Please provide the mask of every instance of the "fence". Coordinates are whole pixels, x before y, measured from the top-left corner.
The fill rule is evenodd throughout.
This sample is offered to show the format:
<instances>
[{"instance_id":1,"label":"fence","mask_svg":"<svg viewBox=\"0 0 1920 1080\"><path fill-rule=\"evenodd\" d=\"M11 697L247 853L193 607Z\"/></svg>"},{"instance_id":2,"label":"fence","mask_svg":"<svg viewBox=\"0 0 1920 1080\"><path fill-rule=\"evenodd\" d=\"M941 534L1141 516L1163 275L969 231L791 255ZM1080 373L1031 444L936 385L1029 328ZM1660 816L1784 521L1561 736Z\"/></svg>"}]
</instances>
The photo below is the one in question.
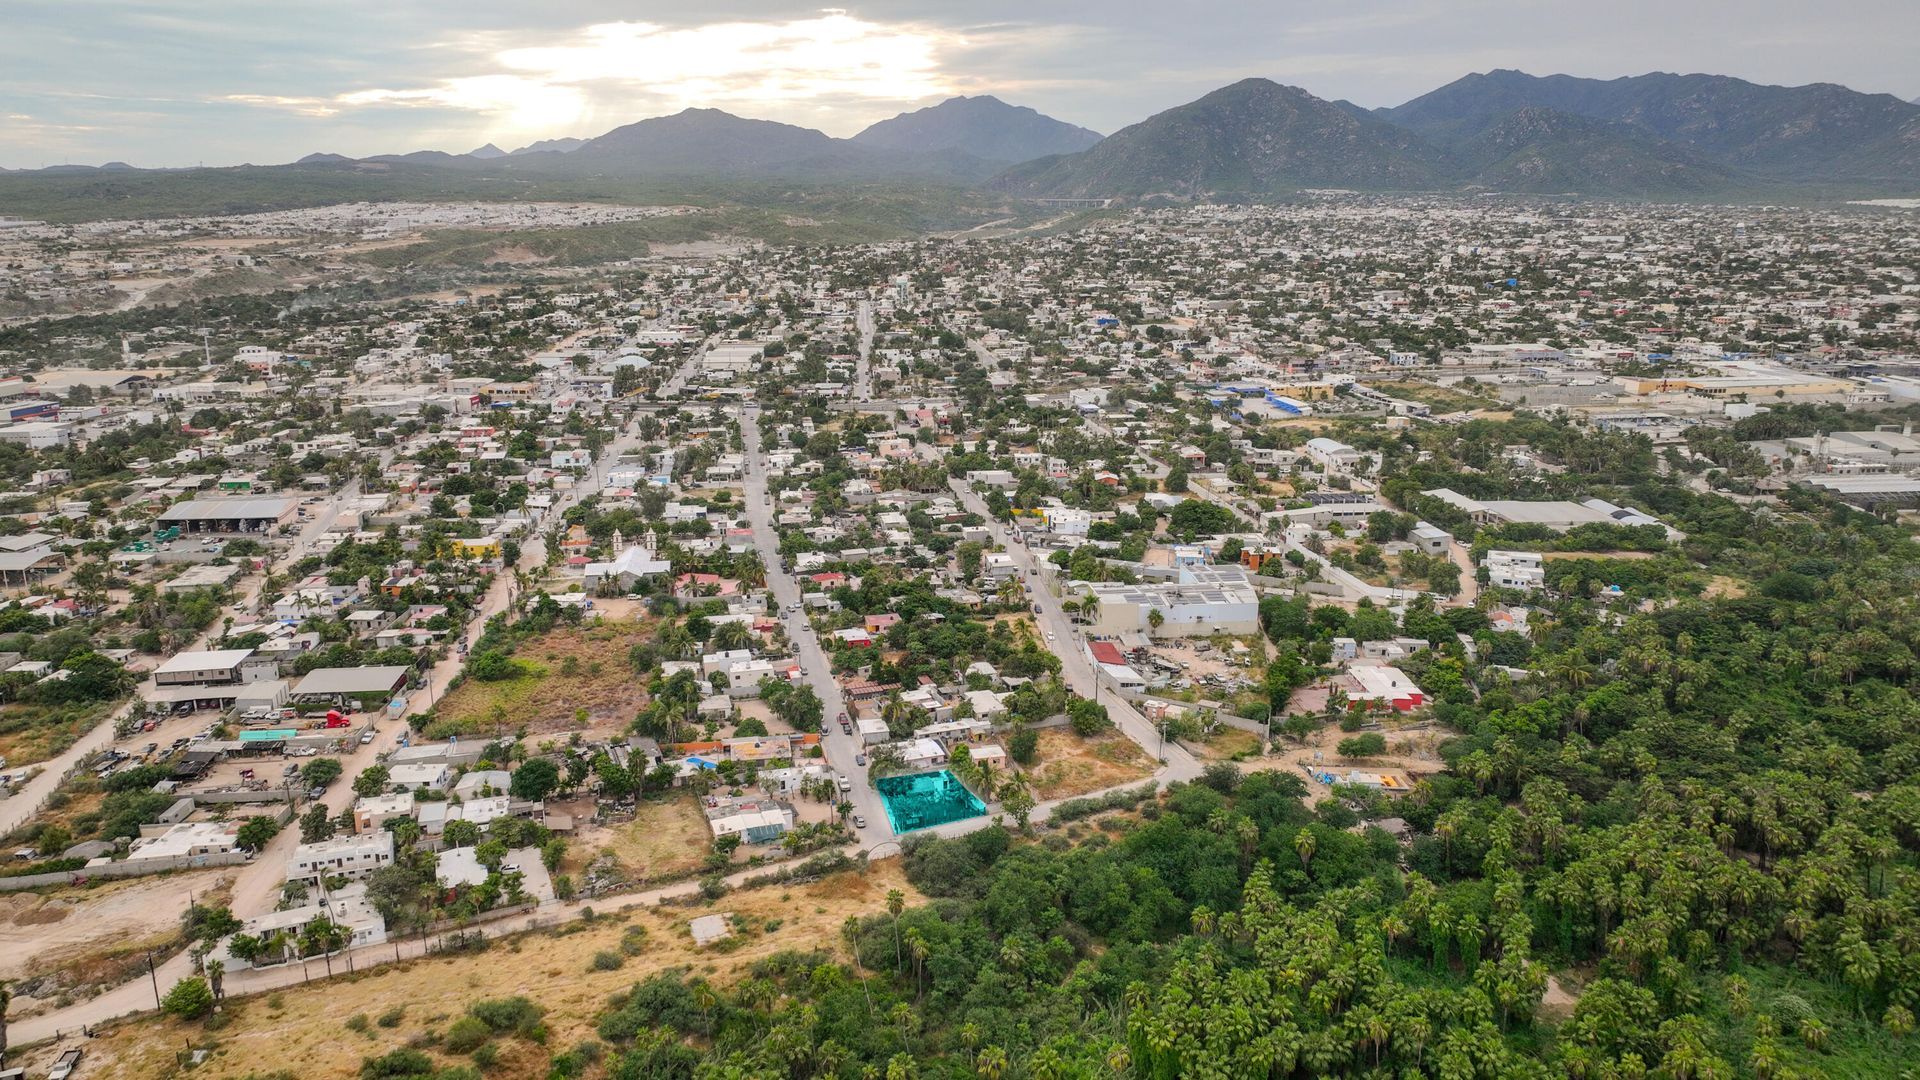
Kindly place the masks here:
<instances>
[{"instance_id":1,"label":"fence","mask_svg":"<svg viewBox=\"0 0 1920 1080\"><path fill-rule=\"evenodd\" d=\"M198 805L249 803L272 803L289 801L288 789L280 785L263 790L251 790L245 789L196 792L189 791L180 793L191 798Z\"/></svg>"},{"instance_id":2,"label":"fence","mask_svg":"<svg viewBox=\"0 0 1920 1080\"><path fill-rule=\"evenodd\" d=\"M0 878L0 892L21 891L40 887L75 884L76 880L136 877L176 870L238 865L248 862L251 856L242 852L224 852L206 855L122 861L74 870Z\"/></svg>"},{"instance_id":3,"label":"fence","mask_svg":"<svg viewBox=\"0 0 1920 1080\"><path fill-rule=\"evenodd\" d=\"M1268 733L1267 725L1254 720L1221 711L1217 705L1170 700L1128 691L1117 691L1120 696L1137 705L1156 702L1191 713L1210 711L1214 720L1226 726L1264 737Z\"/></svg>"}]
</instances>

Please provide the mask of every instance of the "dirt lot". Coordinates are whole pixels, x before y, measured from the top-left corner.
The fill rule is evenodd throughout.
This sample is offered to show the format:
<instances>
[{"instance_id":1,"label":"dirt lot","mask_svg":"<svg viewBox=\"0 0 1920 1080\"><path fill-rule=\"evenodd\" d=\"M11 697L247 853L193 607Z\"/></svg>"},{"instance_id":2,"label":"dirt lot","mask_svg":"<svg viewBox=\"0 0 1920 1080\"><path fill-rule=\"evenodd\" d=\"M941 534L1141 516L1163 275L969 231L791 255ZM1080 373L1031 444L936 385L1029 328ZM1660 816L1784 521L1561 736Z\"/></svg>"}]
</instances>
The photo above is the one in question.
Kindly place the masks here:
<instances>
[{"instance_id":1,"label":"dirt lot","mask_svg":"<svg viewBox=\"0 0 1920 1080\"><path fill-rule=\"evenodd\" d=\"M12 1013L16 1018L37 1012L61 993L123 981L134 966L144 964L144 950L171 947L177 937L180 918L191 898L201 902L221 902L233 880L234 870L224 869L114 881L35 893L0 894L0 978L15 980Z\"/></svg>"},{"instance_id":2,"label":"dirt lot","mask_svg":"<svg viewBox=\"0 0 1920 1080\"><path fill-rule=\"evenodd\" d=\"M1234 653L1231 645L1239 643L1238 639L1217 638L1210 641L1206 639L1172 639L1154 642L1151 649L1154 655L1168 660L1180 667L1184 677L1197 682L1208 675L1226 678L1252 678L1251 662L1259 656L1251 646L1246 652ZM1236 658L1250 662L1245 667L1232 663Z\"/></svg>"},{"instance_id":3,"label":"dirt lot","mask_svg":"<svg viewBox=\"0 0 1920 1080\"><path fill-rule=\"evenodd\" d=\"M1327 796L1332 789L1313 780L1303 767L1308 765L1340 775L1350 770L1396 773L1415 781L1418 776L1440 772L1445 766L1438 754L1439 744L1450 735L1447 730L1430 722L1403 724L1389 717L1382 732L1387 744L1387 754L1355 761L1341 758L1335 748L1339 741L1350 736L1333 723L1324 723L1300 746L1288 739L1276 737L1276 753L1241 765L1247 769L1283 769L1302 777L1309 789L1308 803ZM1303 691L1296 691L1294 711L1298 711L1299 695Z\"/></svg>"},{"instance_id":4,"label":"dirt lot","mask_svg":"<svg viewBox=\"0 0 1920 1080\"><path fill-rule=\"evenodd\" d=\"M637 884L674 879L700 868L711 849L712 832L693 794L678 791L668 800L641 800L633 821L581 828L571 846L586 860L603 851L612 852L630 879Z\"/></svg>"},{"instance_id":5,"label":"dirt lot","mask_svg":"<svg viewBox=\"0 0 1920 1080\"><path fill-rule=\"evenodd\" d=\"M753 963L779 951L825 949L842 955L840 926L848 916L882 913L888 889L901 889L913 904L920 900L894 859L806 886L750 889L698 907L670 907L607 915L588 927L578 923L497 942L479 955L412 961L340 981L347 985L315 986L233 1001L225 1028L209 1035L198 1024L152 1021L125 1025L88 1045L87 1075L141 1078L178 1075L174 1053L186 1041L219 1043L213 1057L192 1075L218 1079L285 1074L308 1080L354 1076L365 1057L383 1054L429 1032L442 1034L472 1001L524 995L544 1006L550 1035L545 1048L512 1039L497 1042L501 1063L489 1076L544 1077L548 1055L592 1036L593 1021L609 995L667 968L683 966L725 985L737 980ZM741 943L730 951L696 950L686 927L694 916L729 911L750 928L736 931ZM645 928L644 947L615 972L590 970L596 952L618 949L628 926ZM376 1019L388 1006L402 1004L405 1014L394 1028L369 1026L364 1036L345 1027L360 1012Z\"/></svg>"},{"instance_id":6,"label":"dirt lot","mask_svg":"<svg viewBox=\"0 0 1920 1080\"><path fill-rule=\"evenodd\" d=\"M1035 799L1042 801L1071 797L1139 781L1152 774L1153 763L1146 753L1124 735L1111 731L1091 739L1083 739L1064 728L1051 728L1039 731L1038 757L1035 765L1025 770L1031 782Z\"/></svg>"},{"instance_id":7,"label":"dirt lot","mask_svg":"<svg viewBox=\"0 0 1920 1080\"><path fill-rule=\"evenodd\" d=\"M427 736L440 739L453 734L490 731L498 721L509 729L527 728L534 735L581 730L575 711L586 709L589 729L623 729L648 700L643 684L633 676L627 658L629 647L651 636L651 622L609 621L598 625L556 629L522 644L513 657L535 670L525 677L497 682L468 679L440 701Z\"/></svg>"}]
</instances>

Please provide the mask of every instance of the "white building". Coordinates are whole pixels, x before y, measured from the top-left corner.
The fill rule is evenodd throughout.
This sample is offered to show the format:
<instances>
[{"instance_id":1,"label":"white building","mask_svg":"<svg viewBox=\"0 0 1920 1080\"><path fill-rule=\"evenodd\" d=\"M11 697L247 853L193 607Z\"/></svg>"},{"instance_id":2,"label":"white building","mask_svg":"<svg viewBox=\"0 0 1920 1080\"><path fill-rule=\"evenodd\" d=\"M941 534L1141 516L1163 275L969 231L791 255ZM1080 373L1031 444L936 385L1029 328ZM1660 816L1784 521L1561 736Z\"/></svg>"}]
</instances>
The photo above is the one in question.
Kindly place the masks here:
<instances>
[{"instance_id":1,"label":"white building","mask_svg":"<svg viewBox=\"0 0 1920 1080\"><path fill-rule=\"evenodd\" d=\"M1107 637L1142 632L1158 637L1207 636L1218 633L1243 634L1258 632L1258 596L1252 588L1243 584L1221 584L1213 585L1092 583L1084 586L1097 600L1093 632ZM1159 627L1155 628L1153 613L1158 612Z\"/></svg>"},{"instance_id":2,"label":"white building","mask_svg":"<svg viewBox=\"0 0 1920 1080\"><path fill-rule=\"evenodd\" d=\"M1489 550L1481 563L1487 569L1489 584L1496 587L1531 590L1543 589L1545 585L1544 558L1540 552Z\"/></svg>"},{"instance_id":3,"label":"white building","mask_svg":"<svg viewBox=\"0 0 1920 1080\"><path fill-rule=\"evenodd\" d=\"M394 839L392 833L383 830L371 833L341 836L296 847L287 864L287 880L303 882L317 888L322 878L344 877L350 880L358 880L394 861Z\"/></svg>"}]
</instances>

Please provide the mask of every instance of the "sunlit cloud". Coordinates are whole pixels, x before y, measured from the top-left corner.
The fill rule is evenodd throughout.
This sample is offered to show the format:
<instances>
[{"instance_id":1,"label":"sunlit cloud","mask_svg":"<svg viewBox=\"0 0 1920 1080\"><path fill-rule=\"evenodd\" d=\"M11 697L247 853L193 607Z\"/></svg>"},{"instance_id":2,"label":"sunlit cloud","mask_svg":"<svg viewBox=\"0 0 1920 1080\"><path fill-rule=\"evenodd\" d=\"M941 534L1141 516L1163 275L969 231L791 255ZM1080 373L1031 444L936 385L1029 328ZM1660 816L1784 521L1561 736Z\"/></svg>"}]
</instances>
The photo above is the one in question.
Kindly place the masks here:
<instances>
[{"instance_id":1,"label":"sunlit cloud","mask_svg":"<svg viewBox=\"0 0 1920 1080\"><path fill-rule=\"evenodd\" d=\"M251 94L226 94L218 100L233 103L279 109L305 116L318 117L331 117L340 111L334 100L326 98Z\"/></svg>"},{"instance_id":2,"label":"sunlit cloud","mask_svg":"<svg viewBox=\"0 0 1920 1080\"><path fill-rule=\"evenodd\" d=\"M573 87L554 85L523 77L502 74L454 78L426 88L400 90L376 89L344 94L335 99L342 107L385 106L440 108L483 114L496 119L503 128L514 131L542 130L569 124L580 118L585 110L585 96Z\"/></svg>"},{"instance_id":3,"label":"sunlit cloud","mask_svg":"<svg viewBox=\"0 0 1920 1080\"><path fill-rule=\"evenodd\" d=\"M870 22L831 8L817 17L781 22L728 22L678 28L643 22L612 22L585 26L547 44L479 49L480 66L495 71L446 78L421 86L374 87L326 96L223 95L224 102L327 118L351 111L399 108L432 109L473 116L487 132L504 134L567 133L578 125L610 115L629 121L636 106L662 112L690 106L725 105L758 115L789 113L823 102L913 102L956 92L957 85L942 69L942 53L967 47L965 36L951 30Z\"/></svg>"},{"instance_id":4,"label":"sunlit cloud","mask_svg":"<svg viewBox=\"0 0 1920 1080\"><path fill-rule=\"evenodd\" d=\"M633 21L586 26L576 42L505 50L497 58L505 66L551 84L621 83L681 102L729 101L779 101L822 96L910 100L945 92L952 86L940 70L939 51L965 44L951 31L877 24L833 10L817 18L780 23L732 22L677 29Z\"/></svg>"}]
</instances>

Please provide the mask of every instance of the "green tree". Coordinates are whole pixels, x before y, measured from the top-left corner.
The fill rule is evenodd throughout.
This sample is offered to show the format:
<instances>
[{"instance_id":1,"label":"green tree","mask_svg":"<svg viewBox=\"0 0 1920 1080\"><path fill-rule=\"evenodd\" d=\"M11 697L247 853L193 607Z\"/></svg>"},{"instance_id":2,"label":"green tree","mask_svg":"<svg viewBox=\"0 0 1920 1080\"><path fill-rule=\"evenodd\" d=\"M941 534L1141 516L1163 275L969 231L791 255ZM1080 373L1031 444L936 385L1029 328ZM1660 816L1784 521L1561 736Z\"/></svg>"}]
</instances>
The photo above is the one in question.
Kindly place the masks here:
<instances>
[{"instance_id":1,"label":"green tree","mask_svg":"<svg viewBox=\"0 0 1920 1080\"><path fill-rule=\"evenodd\" d=\"M533 802L542 801L560 786L561 773L558 765L549 758L539 757L527 761L514 771L510 785L510 794L516 798Z\"/></svg>"},{"instance_id":2,"label":"green tree","mask_svg":"<svg viewBox=\"0 0 1920 1080\"><path fill-rule=\"evenodd\" d=\"M170 1015L183 1020L195 1020L211 1012L215 1004L215 999L206 979L199 976L191 976L178 981L161 1000L162 1009Z\"/></svg>"}]
</instances>

